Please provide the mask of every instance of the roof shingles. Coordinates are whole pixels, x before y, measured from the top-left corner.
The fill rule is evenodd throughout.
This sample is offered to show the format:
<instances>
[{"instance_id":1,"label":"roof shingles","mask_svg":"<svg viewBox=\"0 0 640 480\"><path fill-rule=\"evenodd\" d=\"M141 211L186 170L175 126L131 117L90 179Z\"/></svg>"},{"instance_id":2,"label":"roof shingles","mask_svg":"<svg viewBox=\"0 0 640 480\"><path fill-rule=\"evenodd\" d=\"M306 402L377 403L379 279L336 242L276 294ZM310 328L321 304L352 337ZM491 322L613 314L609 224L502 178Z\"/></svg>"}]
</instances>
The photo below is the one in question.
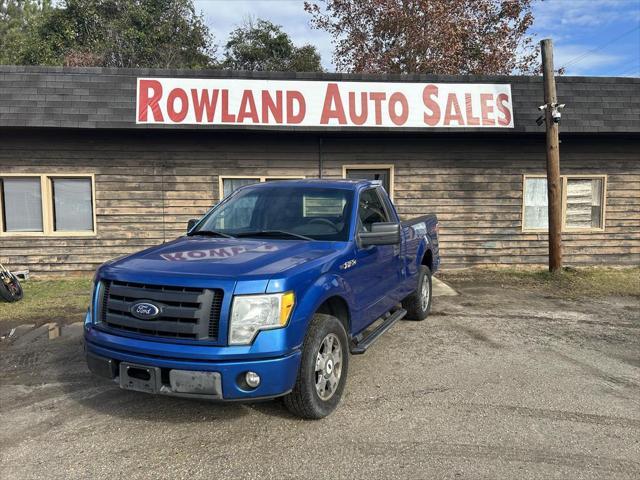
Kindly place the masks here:
<instances>
[{"instance_id":1,"label":"roof shingles","mask_svg":"<svg viewBox=\"0 0 640 480\"><path fill-rule=\"evenodd\" d=\"M536 107L543 102L542 77L504 76L379 75L361 74L237 72L204 70L169 70L4 66L0 66L0 127L27 126L32 127L156 129L160 128L197 129L226 128L230 127L205 125L136 125L135 120L135 101L136 79L143 76L199 78L239 78L371 81L465 83L511 83L513 99L514 129L488 129L506 133L542 132L543 128L534 123L539 114ZM563 112L562 133L640 133L640 79L611 77L558 77L557 84L559 102L568 105ZM232 128L265 129L290 129L287 127L261 127L245 125ZM438 131L466 131L489 130L473 128L453 129L439 128ZM349 127L350 131L368 129ZM348 128L330 128L334 132ZM311 126L300 130L316 130Z\"/></svg>"}]
</instances>

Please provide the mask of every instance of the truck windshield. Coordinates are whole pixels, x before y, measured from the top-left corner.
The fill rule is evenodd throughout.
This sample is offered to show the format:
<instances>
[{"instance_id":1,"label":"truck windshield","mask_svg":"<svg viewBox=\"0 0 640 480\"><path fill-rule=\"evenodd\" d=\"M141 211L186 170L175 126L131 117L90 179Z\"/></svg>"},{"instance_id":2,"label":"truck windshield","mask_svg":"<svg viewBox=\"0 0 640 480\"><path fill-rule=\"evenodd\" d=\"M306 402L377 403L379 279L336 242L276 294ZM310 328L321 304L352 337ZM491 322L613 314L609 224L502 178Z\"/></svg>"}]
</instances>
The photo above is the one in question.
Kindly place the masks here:
<instances>
[{"instance_id":1,"label":"truck windshield","mask_svg":"<svg viewBox=\"0 0 640 480\"><path fill-rule=\"evenodd\" d=\"M233 236L295 240L347 241L349 236L350 216L353 192L349 190L303 186L263 186L240 190L211 211L193 233L210 231Z\"/></svg>"}]
</instances>

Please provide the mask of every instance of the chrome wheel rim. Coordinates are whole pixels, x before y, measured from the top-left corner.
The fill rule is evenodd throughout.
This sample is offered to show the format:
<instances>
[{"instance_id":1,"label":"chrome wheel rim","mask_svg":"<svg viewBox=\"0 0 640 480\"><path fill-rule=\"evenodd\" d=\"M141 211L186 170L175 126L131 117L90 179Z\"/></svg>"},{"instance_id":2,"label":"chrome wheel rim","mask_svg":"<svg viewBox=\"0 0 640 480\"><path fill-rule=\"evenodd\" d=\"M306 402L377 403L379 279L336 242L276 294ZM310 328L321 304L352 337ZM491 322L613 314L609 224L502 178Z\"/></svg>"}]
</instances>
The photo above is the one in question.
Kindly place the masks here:
<instances>
[{"instance_id":1,"label":"chrome wheel rim","mask_svg":"<svg viewBox=\"0 0 640 480\"><path fill-rule=\"evenodd\" d=\"M426 275L423 279L421 291L421 302L422 310L425 311L427 310L429 302L430 292L428 277Z\"/></svg>"},{"instance_id":2,"label":"chrome wheel rim","mask_svg":"<svg viewBox=\"0 0 640 480\"><path fill-rule=\"evenodd\" d=\"M319 397L323 400L329 400L334 394L338 387L342 371L343 352L338 338L334 333L329 333L322 341L316 356L315 373L316 390Z\"/></svg>"}]
</instances>

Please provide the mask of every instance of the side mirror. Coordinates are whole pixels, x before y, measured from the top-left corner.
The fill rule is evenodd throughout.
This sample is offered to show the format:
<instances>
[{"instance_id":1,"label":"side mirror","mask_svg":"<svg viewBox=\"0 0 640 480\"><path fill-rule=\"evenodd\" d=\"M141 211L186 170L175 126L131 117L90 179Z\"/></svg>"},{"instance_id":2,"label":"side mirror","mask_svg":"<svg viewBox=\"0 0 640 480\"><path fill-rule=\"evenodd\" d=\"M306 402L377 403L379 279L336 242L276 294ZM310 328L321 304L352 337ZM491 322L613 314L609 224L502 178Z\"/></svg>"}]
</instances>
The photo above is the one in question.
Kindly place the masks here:
<instances>
[{"instance_id":1,"label":"side mirror","mask_svg":"<svg viewBox=\"0 0 640 480\"><path fill-rule=\"evenodd\" d=\"M191 219L189 220L188 221L187 228L187 232L189 232L199 221L199 219Z\"/></svg>"},{"instance_id":2,"label":"side mirror","mask_svg":"<svg viewBox=\"0 0 640 480\"><path fill-rule=\"evenodd\" d=\"M375 245L396 245L400 243L401 238L400 229L400 223L384 222L379 223L373 223L370 232L360 232L358 235L361 247L365 247Z\"/></svg>"}]
</instances>

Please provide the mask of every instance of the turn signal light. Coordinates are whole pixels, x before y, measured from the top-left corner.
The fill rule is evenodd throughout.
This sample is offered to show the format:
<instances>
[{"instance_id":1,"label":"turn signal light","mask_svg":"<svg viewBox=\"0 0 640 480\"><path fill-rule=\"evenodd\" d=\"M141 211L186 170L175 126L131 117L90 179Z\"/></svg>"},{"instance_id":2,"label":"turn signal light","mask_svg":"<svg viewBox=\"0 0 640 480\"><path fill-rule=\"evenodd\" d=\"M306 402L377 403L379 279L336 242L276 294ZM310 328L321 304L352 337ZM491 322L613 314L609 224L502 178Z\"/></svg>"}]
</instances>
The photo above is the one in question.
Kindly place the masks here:
<instances>
[{"instance_id":1,"label":"turn signal light","mask_svg":"<svg viewBox=\"0 0 640 480\"><path fill-rule=\"evenodd\" d=\"M295 298L293 292L288 292L282 295L281 303L280 320L280 325L285 326L288 321L295 303Z\"/></svg>"}]
</instances>

